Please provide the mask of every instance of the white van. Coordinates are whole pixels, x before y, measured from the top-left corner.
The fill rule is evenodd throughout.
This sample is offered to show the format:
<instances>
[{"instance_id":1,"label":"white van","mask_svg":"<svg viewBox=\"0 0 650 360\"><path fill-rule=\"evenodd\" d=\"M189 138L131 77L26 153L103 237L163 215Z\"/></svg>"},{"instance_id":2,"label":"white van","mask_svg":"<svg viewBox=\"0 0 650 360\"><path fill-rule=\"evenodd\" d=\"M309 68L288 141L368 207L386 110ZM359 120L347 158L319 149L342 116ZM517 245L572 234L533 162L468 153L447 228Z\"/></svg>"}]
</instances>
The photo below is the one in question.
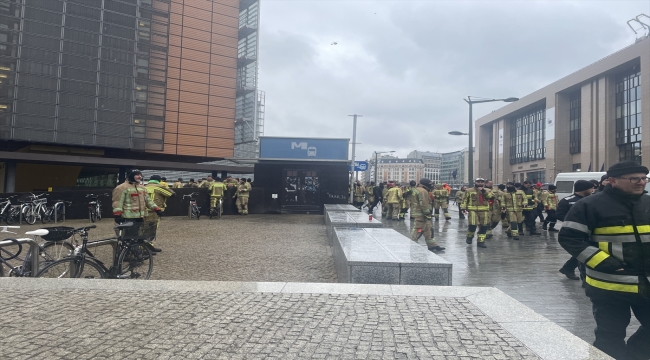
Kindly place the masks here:
<instances>
[{"instance_id":1,"label":"white van","mask_svg":"<svg viewBox=\"0 0 650 360\"><path fill-rule=\"evenodd\" d=\"M607 173L605 172L570 172L568 173L559 173L555 180L555 186L557 186L556 192L560 200L572 194L573 194L573 187L575 182L579 180L595 180L600 181L601 177Z\"/></svg>"},{"instance_id":2,"label":"white van","mask_svg":"<svg viewBox=\"0 0 650 360\"><path fill-rule=\"evenodd\" d=\"M573 187L574 183L578 180L595 180L600 181L601 176L606 174L606 172L572 172L568 173L559 173L556 178L555 184L557 188L556 192L560 200L567 196L571 195L573 192ZM646 186L645 190L650 193L650 181Z\"/></svg>"}]
</instances>

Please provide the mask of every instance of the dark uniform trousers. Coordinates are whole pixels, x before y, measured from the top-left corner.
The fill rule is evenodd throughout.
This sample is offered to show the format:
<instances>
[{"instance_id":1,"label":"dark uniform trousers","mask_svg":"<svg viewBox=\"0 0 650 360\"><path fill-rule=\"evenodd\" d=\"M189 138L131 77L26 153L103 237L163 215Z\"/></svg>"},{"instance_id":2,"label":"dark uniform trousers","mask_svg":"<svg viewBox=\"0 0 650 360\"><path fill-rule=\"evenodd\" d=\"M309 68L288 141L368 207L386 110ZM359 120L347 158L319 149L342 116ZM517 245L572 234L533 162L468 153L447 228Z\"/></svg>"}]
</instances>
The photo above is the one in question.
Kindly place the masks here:
<instances>
[{"instance_id":1,"label":"dark uniform trousers","mask_svg":"<svg viewBox=\"0 0 650 360\"><path fill-rule=\"evenodd\" d=\"M650 298L637 294L631 294L627 296L615 296L610 294L606 297L592 296L591 298L594 317L598 325L595 330L596 336L595 346L617 360L621 359L630 360L650 359ZM628 340L626 345L626 330L631 320L631 310L642 325Z\"/></svg>"},{"instance_id":2,"label":"dark uniform trousers","mask_svg":"<svg viewBox=\"0 0 650 360\"><path fill-rule=\"evenodd\" d=\"M524 222L526 227L528 231L534 232L536 231L536 227L535 225L537 216L538 216L536 209L537 208L534 208L530 210L524 210L523 212L524 218Z\"/></svg>"}]
</instances>

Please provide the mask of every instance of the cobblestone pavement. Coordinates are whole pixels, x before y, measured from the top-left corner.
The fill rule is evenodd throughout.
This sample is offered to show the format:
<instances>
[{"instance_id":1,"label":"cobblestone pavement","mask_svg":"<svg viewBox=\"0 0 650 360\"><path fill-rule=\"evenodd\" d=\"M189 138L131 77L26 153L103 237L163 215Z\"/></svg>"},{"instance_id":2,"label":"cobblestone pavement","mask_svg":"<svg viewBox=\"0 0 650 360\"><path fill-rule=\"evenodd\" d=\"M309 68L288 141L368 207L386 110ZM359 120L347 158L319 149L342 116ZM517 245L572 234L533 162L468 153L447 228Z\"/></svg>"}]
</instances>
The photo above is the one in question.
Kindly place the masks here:
<instances>
[{"instance_id":1,"label":"cobblestone pavement","mask_svg":"<svg viewBox=\"0 0 650 360\"><path fill-rule=\"evenodd\" d=\"M557 270L569 259L569 254L557 243L557 233L543 231L538 222L538 231L543 234L539 236L523 236L519 242L509 239L501 231L501 224L493 231L494 238L486 240L487 249L477 249L476 238L471 246L465 243L467 227L467 220L459 220L457 211L451 210L452 220L434 222L435 237L446 250L438 255L453 263L453 286L494 286L589 343L593 343L595 323L589 299L585 295L580 281L569 280ZM410 232L411 221L395 221L382 219L384 224L407 236ZM640 325L633 315L631 326L627 328L629 337ZM381 220L381 211L375 211L375 217ZM424 240L420 238L419 243L425 246Z\"/></svg>"},{"instance_id":2,"label":"cobblestone pavement","mask_svg":"<svg viewBox=\"0 0 650 360\"><path fill-rule=\"evenodd\" d=\"M155 257L152 279L175 280L206 280L262 282L266 281L299 282L337 282L332 256L325 233L323 216L313 215L249 215L247 216L227 216L219 220L211 220L206 217L199 220L190 220L184 217L173 217L163 218L159 227L155 246L164 250ZM90 230L90 241L115 236L112 228L114 224L112 219L104 219L96 223L99 228ZM94 251L107 265L111 263L110 247L102 247ZM19 236L26 231L56 225L52 224L22 225L18 232ZM59 225L74 227L79 227L91 224L88 220L70 220Z\"/></svg>"},{"instance_id":3,"label":"cobblestone pavement","mask_svg":"<svg viewBox=\"0 0 650 360\"><path fill-rule=\"evenodd\" d=\"M5 336L0 337L0 345L5 359L87 359L92 358L123 359L254 359L265 358L302 359L538 359L536 355L466 299L454 298L354 295L154 291L147 292L77 289L41 291L5 289L2 296L13 300L5 304L0 322Z\"/></svg>"}]
</instances>

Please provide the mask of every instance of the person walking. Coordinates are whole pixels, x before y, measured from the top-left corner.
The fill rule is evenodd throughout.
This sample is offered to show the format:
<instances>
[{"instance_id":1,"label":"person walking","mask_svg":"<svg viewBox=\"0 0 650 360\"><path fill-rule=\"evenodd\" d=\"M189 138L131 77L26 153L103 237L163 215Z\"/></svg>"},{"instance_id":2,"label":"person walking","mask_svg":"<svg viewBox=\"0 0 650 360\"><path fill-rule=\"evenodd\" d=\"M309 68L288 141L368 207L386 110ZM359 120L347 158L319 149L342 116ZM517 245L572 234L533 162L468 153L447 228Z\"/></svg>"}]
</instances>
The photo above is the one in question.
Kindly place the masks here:
<instances>
[{"instance_id":1,"label":"person walking","mask_svg":"<svg viewBox=\"0 0 650 360\"><path fill-rule=\"evenodd\" d=\"M505 214L503 221L504 221L510 226L505 231L506 235L513 238L515 240L520 240L519 235L521 234L520 229L523 224L523 215L522 211L526 204L526 195L520 190L518 190L513 182L506 182L506 191L500 193L499 205L500 205L502 213Z\"/></svg>"},{"instance_id":2,"label":"person walking","mask_svg":"<svg viewBox=\"0 0 650 360\"><path fill-rule=\"evenodd\" d=\"M488 200L490 212L490 223L487 230L486 235L486 239L489 239L493 237L492 230L498 225L501 220L501 208L499 204L500 192L499 188L494 188L493 181L491 180L487 180L485 186L486 190L492 193L492 199Z\"/></svg>"},{"instance_id":3,"label":"person walking","mask_svg":"<svg viewBox=\"0 0 650 360\"><path fill-rule=\"evenodd\" d=\"M178 179L172 186L172 188L183 188L183 180L182 178L178 178Z\"/></svg>"},{"instance_id":4,"label":"person walking","mask_svg":"<svg viewBox=\"0 0 650 360\"><path fill-rule=\"evenodd\" d=\"M238 211L240 215L248 215L248 204L249 196L251 188L250 184L246 182L245 178L242 178L237 189L236 195L232 197L235 198L236 196L236 203Z\"/></svg>"},{"instance_id":5,"label":"person walking","mask_svg":"<svg viewBox=\"0 0 650 360\"><path fill-rule=\"evenodd\" d=\"M526 180L524 182L521 190L525 193L527 202L523 212L525 225L531 236L532 235L540 235L536 230L536 226L535 224L537 216L537 199L535 195L535 191L532 189L530 181Z\"/></svg>"},{"instance_id":6,"label":"person walking","mask_svg":"<svg viewBox=\"0 0 650 360\"><path fill-rule=\"evenodd\" d=\"M650 355L650 283L648 279L650 272L650 244L647 240L650 236L650 196L645 195L645 187L648 182L648 168L629 161L613 164L607 171L609 183L603 191L579 201L569 210L559 234L559 244L573 256L586 265L585 291L592 303L593 312L596 323L594 346L616 359L648 359ZM642 325L626 342L626 331L631 318L631 310Z\"/></svg>"},{"instance_id":7,"label":"person walking","mask_svg":"<svg viewBox=\"0 0 650 360\"><path fill-rule=\"evenodd\" d=\"M365 193L366 199L368 203L368 213L372 213L372 209L374 208L375 199L374 192L375 185L374 181L372 181L366 186L365 187Z\"/></svg>"},{"instance_id":8,"label":"person walking","mask_svg":"<svg viewBox=\"0 0 650 360\"><path fill-rule=\"evenodd\" d=\"M390 218L390 216L388 216L388 206L386 202L386 199L388 191L392 186L392 182L384 182L382 188L382 194L381 198L382 210L382 218Z\"/></svg>"},{"instance_id":9,"label":"person walking","mask_svg":"<svg viewBox=\"0 0 650 360\"><path fill-rule=\"evenodd\" d=\"M592 194L594 190L593 185L590 181L584 180L579 180L574 183L574 193L571 195L560 200L557 207L556 218L561 221L565 222L565 218L572 206L582 199ZM573 255L558 271L563 274L568 278L572 280L581 280L575 273L575 270L580 267L580 263Z\"/></svg>"},{"instance_id":10,"label":"person walking","mask_svg":"<svg viewBox=\"0 0 650 360\"><path fill-rule=\"evenodd\" d=\"M127 173L127 180L115 188L112 193L112 206L115 223L119 224L126 221L135 222L134 226L128 231L133 232L140 231L144 219L148 214L148 210L151 210L159 216L163 215L162 209L153 202L144 186L140 185L142 178L142 173L138 170L133 169Z\"/></svg>"},{"instance_id":11,"label":"person walking","mask_svg":"<svg viewBox=\"0 0 650 360\"><path fill-rule=\"evenodd\" d=\"M465 219L464 212L461 208L461 203L462 205L466 192L467 187L463 186L456 192L455 197L455 201L457 205L459 213L459 219Z\"/></svg>"},{"instance_id":12,"label":"person walking","mask_svg":"<svg viewBox=\"0 0 650 360\"><path fill-rule=\"evenodd\" d=\"M462 207L461 208L469 212L468 216L469 222L466 241L467 244L471 245L478 226L478 238L477 247L486 248L485 242L486 234L490 219L489 206L489 201L492 197L492 193L488 191L484 188L485 183L485 179L479 177L475 180L475 184L474 188L468 189L466 192Z\"/></svg>"},{"instance_id":13,"label":"person walking","mask_svg":"<svg viewBox=\"0 0 650 360\"><path fill-rule=\"evenodd\" d=\"M399 183L389 183L389 189L386 194L387 210L387 219L391 218L394 220L399 220L400 204L402 197L402 192L399 186Z\"/></svg>"},{"instance_id":14,"label":"person walking","mask_svg":"<svg viewBox=\"0 0 650 360\"><path fill-rule=\"evenodd\" d=\"M145 187L148 196L153 202L163 212L165 211L167 199L175 195L175 193L168 187L162 184L162 178L158 175L152 175ZM144 227L147 228L155 226L157 229L160 221L160 217L155 210L149 209L147 215L144 219ZM162 250L154 246L155 237L150 241L154 252L161 252Z\"/></svg>"},{"instance_id":15,"label":"person walking","mask_svg":"<svg viewBox=\"0 0 650 360\"><path fill-rule=\"evenodd\" d=\"M556 212L559 201L556 193L557 187L554 185L549 185L547 191L542 195L541 200L545 210L547 214L546 219L544 220L542 229L551 232L556 232L560 230L554 229L557 221L557 217Z\"/></svg>"},{"instance_id":16,"label":"person walking","mask_svg":"<svg viewBox=\"0 0 650 360\"><path fill-rule=\"evenodd\" d=\"M435 190L432 191L433 201L433 205L435 221L439 220L440 209L442 209L444 216L447 222L451 219L450 215L448 211L449 193L440 182L435 186Z\"/></svg>"},{"instance_id":17,"label":"person walking","mask_svg":"<svg viewBox=\"0 0 650 360\"><path fill-rule=\"evenodd\" d=\"M542 190L543 185L541 182L537 182L535 185L534 189L535 195L537 201L536 214L535 221L539 216L540 222L544 223L545 219L545 218L543 214L544 209L543 202L543 197L546 191Z\"/></svg>"},{"instance_id":18,"label":"person walking","mask_svg":"<svg viewBox=\"0 0 650 360\"><path fill-rule=\"evenodd\" d=\"M431 180L424 178L420 180L420 183L411 192L411 218L416 219L411 232L411 239L416 242L418 241L421 236L424 236L428 250L433 252L445 250L445 248L438 245L434 238L434 231L432 225L431 206L429 192L432 188L433 184Z\"/></svg>"}]
</instances>

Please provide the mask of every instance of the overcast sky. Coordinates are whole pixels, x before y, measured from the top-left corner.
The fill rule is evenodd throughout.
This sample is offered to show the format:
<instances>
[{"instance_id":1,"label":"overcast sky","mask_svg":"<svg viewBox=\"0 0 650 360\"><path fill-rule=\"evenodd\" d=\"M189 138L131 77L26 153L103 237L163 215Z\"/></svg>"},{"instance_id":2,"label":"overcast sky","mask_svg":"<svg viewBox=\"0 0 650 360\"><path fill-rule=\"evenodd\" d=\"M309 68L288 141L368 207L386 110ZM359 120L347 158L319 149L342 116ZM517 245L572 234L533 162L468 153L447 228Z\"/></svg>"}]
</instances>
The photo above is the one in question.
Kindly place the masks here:
<instances>
[{"instance_id":1,"label":"overcast sky","mask_svg":"<svg viewBox=\"0 0 650 360\"><path fill-rule=\"evenodd\" d=\"M357 129L357 160L366 159L375 151L395 150L403 158L412 150L450 152L467 146L467 137L447 135L450 130L467 131L468 106L462 99L468 95L493 98L522 97L614 52L634 42L635 36L625 22L641 13L650 14L650 0L628 1L517 1L309 0L261 0L260 68L259 87L266 92L265 136L280 136L352 138L352 119L346 115L362 114ZM503 105L489 103L474 106L474 120Z\"/></svg>"}]
</instances>

